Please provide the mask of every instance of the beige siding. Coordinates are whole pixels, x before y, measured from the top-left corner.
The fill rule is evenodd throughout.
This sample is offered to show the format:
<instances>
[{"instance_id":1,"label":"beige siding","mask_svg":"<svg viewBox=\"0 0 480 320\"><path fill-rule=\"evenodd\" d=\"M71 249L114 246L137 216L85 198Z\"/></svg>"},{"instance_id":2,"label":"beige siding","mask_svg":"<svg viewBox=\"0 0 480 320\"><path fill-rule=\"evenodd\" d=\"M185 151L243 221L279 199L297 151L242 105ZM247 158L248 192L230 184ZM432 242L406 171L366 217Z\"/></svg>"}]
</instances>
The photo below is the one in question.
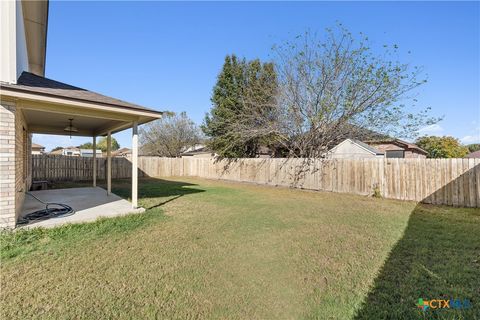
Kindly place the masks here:
<instances>
[{"instance_id":1,"label":"beige siding","mask_svg":"<svg viewBox=\"0 0 480 320\"><path fill-rule=\"evenodd\" d=\"M17 5L16 1L0 1L0 39L1 44L0 48L1 52L0 57L0 80L9 83L16 83L17 78L16 51L16 9Z\"/></svg>"},{"instance_id":2,"label":"beige siding","mask_svg":"<svg viewBox=\"0 0 480 320\"><path fill-rule=\"evenodd\" d=\"M376 155L363 148L357 144L348 140L341 143L334 148L329 152L329 158L334 159L353 159L370 158L374 158L378 157L383 158L383 155Z\"/></svg>"}]
</instances>

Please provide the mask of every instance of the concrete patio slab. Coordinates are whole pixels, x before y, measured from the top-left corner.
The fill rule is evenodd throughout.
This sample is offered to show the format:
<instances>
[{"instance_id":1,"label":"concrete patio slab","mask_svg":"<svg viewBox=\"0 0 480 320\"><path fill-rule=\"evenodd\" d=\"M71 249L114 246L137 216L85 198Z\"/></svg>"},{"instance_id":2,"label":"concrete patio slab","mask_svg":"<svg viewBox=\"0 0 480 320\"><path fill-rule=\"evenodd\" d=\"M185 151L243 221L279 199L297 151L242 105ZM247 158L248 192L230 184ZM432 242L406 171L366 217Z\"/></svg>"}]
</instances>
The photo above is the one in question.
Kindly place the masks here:
<instances>
[{"instance_id":1,"label":"concrete patio slab","mask_svg":"<svg viewBox=\"0 0 480 320\"><path fill-rule=\"evenodd\" d=\"M42 227L53 227L69 223L91 222L101 217L112 217L124 215L131 213L140 213L146 210L142 208L133 209L131 203L114 194L107 195L106 190L99 187L85 187L81 188L58 189L50 190L34 191L29 192L44 202L59 203L65 204L70 206L75 210L75 214L61 217L63 216L33 222L21 228ZM31 212L43 209L46 206L27 194L24 203L22 210L22 217Z\"/></svg>"}]
</instances>

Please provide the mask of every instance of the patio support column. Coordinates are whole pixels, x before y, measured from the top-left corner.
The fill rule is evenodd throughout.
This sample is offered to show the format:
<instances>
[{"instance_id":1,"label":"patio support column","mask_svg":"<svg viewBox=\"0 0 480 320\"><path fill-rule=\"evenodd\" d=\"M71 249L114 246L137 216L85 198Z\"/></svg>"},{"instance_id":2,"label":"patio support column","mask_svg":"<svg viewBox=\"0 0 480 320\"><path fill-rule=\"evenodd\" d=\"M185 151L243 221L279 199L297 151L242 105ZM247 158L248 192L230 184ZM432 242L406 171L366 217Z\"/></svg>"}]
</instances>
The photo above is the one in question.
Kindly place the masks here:
<instances>
[{"instance_id":1,"label":"patio support column","mask_svg":"<svg viewBox=\"0 0 480 320\"><path fill-rule=\"evenodd\" d=\"M134 120L132 128L132 206L134 209L138 207L138 122Z\"/></svg>"},{"instance_id":2,"label":"patio support column","mask_svg":"<svg viewBox=\"0 0 480 320\"><path fill-rule=\"evenodd\" d=\"M96 157L96 136L93 136L93 141L92 145L93 151L93 187L96 187L97 168Z\"/></svg>"},{"instance_id":3,"label":"patio support column","mask_svg":"<svg viewBox=\"0 0 480 320\"><path fill-rule=\"evenodd\" d=\"M107 195L110 195L111 193L111 133L109 130L107 137Z\"/></svg>"}]
</instances>

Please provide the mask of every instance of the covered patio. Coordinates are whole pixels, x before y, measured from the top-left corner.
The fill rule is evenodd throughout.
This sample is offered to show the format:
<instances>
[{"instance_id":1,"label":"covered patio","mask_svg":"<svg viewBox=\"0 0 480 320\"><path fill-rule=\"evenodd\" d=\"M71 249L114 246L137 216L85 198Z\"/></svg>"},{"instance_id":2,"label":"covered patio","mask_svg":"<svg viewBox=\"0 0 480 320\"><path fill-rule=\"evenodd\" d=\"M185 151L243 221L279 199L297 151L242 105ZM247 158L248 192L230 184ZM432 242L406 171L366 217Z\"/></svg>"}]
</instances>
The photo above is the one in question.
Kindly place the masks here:
<instances>
[{"instance_id":1,"label":"covered patio","mask_svg":"<svg viewBox=\"0 0 480 320\"><path fill-rule=\"evenodd\" d=\"M106 190L97 186L96 152L93 152L92 188L81 188L57 190L46 190L33 192L43 201L64 203L72 206L76 213L71 216L42 221L31 225L48 226L72 222L91 221L99 217L125 214L131 212L140 212L138 205L138 125L160 118L163 113L133 104L26 72L24 71L16 84L2 84L2 102L11 102L15 104L16 132L23 130L22 148L23 152L23 159L21 168L16 168L24 179L22 206L16 208L16 219L19 219L29 212L45 207L32 197L25 194L31 187L31 133L59 135L87 136L92 138L93 149L96 150L96 138L100 136L107 136L107 161ZM112 166L111 137L113 133L132 128L132 154L130 159L132 164L132 172L131 203L113 194L111 190Z\"/></svg>"},{"instance_id":2,"label":"covered patio","mask_svg":"<svg viewBox=\"0 0 480 320\"><path fill-rule=\"evenodd\" d=\"M20 220L26 215L32 212L45 209L45 205L38 201L33 196L47 203L62 203L71 207L75 210L74 214L70 214L33 221L26 225L25 228L36 227L53 227L71 223L92 222L99 218L112 217L133 213L141 213L145 211L143 208L132 208L132 204L126 200L112 193L108 194L101 187L84 187L80 188L58 189L49 190L31 191L30 195L26 195Z\"/></svg>"}]
</instances>

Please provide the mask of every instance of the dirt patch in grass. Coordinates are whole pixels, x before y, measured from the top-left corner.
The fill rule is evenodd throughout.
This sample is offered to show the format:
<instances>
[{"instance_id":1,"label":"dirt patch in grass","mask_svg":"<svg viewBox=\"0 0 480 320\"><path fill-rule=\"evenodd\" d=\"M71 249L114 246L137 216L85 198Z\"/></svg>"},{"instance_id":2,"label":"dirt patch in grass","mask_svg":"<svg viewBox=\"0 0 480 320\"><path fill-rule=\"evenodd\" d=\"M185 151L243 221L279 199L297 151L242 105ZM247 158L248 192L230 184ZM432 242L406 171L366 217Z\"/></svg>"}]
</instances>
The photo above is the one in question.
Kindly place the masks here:
<instances>
[{"instance_id":1,"label":"dirt patch in grass","mask_svg":"<svg viewBox=\"0 0 480 320\"><path fill-rule=\"evenodd\" d=\"M469 298L472 302L479 301L478 281L480 274L478 261L480 225L478 210L416 205L412 203L357 196L286 189L194 179L141 179L139 192L141 204L148 209L145 214L104 220L89 224L1 235L2 255L0 299L4 318L113 318L117 319L146 318L299 319L375 319L379 318L406 319L423 319L425 315L414 305L419 298L434 298L441 295ZM443 313L439 317L472 319L478 314L478 304L469 310ZM130 185L128 180L114 182L114 192L128 198Z\"/></svg>"}]
</instances>

